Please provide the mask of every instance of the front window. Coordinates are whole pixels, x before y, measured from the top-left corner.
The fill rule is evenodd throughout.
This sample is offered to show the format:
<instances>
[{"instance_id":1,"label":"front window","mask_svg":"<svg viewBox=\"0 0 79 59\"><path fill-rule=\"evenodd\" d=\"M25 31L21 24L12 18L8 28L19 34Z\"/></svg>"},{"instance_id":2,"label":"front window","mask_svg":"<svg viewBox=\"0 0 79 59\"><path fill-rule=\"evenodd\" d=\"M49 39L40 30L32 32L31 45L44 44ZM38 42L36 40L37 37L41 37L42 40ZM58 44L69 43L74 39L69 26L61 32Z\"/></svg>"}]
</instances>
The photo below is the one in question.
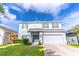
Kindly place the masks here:
<instances>
[{"instance_id":1,"label":"front window","mask_svg":"<svg viewBox=\"0 0 79 59\"><path fill-rule=\"evenodd\" d=\"M44 23L43 26L43 28L49 28L49 24L48 23Z\"/></svg>"},{"instance_id":2,"label":"front window","mask_svg":"<svg viewBox=\"0 0 79 59\"><path fill-rule=\"evenodd\" d=\"M58 23L52 23L52 28L58 28Z\"/></svg>"},{"instance_id":3,"label":"front window","mask_svg":"<svg viewBox=\"0 0 79 59\"><path fill-rule=\"evenodd\" d=\"M22 28L28 28L28 24L22 24Z\"/></svg>"}]
</instances>

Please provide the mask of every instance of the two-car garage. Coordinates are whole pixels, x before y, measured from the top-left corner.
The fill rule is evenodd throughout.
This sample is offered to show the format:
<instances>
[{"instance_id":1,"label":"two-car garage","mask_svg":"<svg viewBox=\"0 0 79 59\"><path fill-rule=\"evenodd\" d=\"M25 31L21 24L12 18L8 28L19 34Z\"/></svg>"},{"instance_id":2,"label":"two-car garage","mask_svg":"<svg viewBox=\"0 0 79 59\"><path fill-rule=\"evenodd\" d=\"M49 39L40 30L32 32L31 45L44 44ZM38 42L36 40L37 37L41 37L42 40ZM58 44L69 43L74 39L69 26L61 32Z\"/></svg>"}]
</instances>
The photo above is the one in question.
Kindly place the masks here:
<instances>
[{"instance_id":1,"label":"two-car garage","mask_svg":"<svg viewBox=\"0 0 79 59\"><path fill-rule=\"evenodd\" d=\"M63 33L44 33L43 36L43 44L66 44L65 34Z\"/></svg>"}]
</instances>

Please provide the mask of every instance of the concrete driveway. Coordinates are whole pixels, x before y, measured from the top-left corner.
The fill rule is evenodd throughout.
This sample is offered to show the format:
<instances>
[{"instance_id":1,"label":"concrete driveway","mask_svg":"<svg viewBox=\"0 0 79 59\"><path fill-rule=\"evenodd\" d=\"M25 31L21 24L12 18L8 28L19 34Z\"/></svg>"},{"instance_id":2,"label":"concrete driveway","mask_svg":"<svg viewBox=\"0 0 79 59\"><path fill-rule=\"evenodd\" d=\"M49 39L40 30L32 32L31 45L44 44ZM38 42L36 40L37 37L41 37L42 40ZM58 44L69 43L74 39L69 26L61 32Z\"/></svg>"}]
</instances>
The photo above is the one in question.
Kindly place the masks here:
<instances>
[{"instance_id":1,"label":"concrete driveway","mask_svg":"<svg viewBox=\"0 0 79 59\"><path fill-rule=\"evenodd\" d=\"M45 49L44 54L45 52L45 56L79 56L79 49L78 48L74 48L66 45L56 45L46 44L48 45L44 45Z\"/></svg>"}]
</instances>

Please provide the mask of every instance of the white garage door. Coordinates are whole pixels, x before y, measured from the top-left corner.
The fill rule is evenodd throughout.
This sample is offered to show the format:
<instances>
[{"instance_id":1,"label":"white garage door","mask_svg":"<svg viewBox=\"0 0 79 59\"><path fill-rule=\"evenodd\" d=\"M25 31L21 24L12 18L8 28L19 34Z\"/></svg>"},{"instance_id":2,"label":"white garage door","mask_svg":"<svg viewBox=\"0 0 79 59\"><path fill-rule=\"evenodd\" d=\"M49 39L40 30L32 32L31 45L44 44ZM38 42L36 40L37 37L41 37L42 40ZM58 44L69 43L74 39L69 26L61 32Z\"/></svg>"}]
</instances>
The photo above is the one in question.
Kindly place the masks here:
<instances>
[{"instance_id":1,"label":"white garage door","mask_svg":"<svg viewBox=\"0 0 79 59\"><path fill-rule=\"evenodd\" d=\"M44 42L43 40L44 44L64 44L64 40L62 35L43 35L43 38Z\"/></svg>"}]
</instances>

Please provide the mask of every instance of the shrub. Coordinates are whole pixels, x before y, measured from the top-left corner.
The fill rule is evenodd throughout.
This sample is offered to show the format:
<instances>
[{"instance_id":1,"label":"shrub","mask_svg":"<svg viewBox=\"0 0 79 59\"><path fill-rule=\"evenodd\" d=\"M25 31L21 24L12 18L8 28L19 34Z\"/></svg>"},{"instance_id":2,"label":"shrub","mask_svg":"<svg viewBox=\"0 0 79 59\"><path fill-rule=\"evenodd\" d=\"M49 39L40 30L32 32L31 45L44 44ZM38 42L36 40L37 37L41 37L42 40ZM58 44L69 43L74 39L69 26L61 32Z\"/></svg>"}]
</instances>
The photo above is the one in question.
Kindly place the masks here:
<instances>
[{"instance_id":1,"label":"shrub","mask_svg":"<svg viewBox=\"0 0 79 59\"><path fill-rule=\"evenodd\" d=\"M16 43L22 43L22 39L18 39L17 38Z\"/></svg>"},{"instance_id":2,"label":"shrub","mask_svg":"<svg viewBox=\"0 0 79 59\"><path fill-rule=\"evenodd\" d=\"M29 42L29 39L27 37L26 39L22 39L22 43L25 45L31 45L33 43Z\"/></svg>"}]
</instances>

